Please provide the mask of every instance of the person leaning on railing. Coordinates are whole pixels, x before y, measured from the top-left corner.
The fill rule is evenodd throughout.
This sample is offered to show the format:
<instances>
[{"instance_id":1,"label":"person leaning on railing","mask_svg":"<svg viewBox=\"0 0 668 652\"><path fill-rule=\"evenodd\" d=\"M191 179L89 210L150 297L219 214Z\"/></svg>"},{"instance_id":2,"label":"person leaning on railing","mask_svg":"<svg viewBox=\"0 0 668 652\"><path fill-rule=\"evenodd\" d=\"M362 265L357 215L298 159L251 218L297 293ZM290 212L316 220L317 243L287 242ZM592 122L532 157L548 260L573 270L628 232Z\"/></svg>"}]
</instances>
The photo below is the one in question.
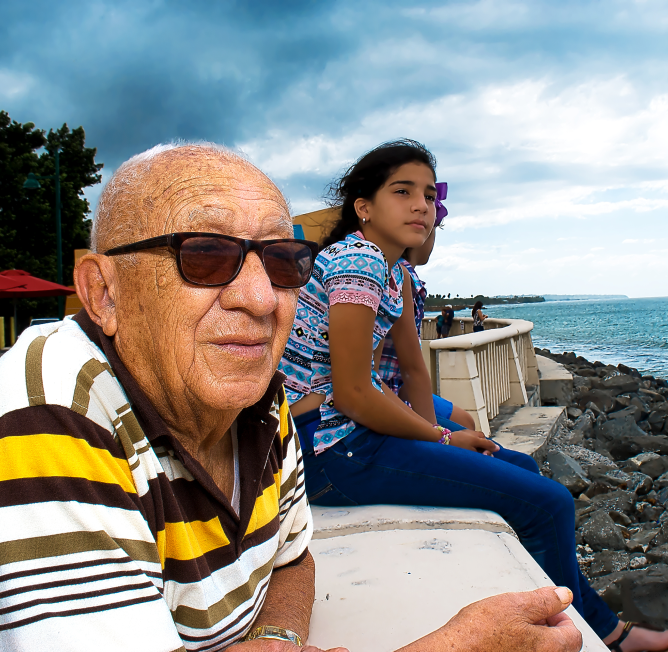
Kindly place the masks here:
<instances>
[{"instance_id":1,"label":"person leaning on railing","mask_svg":"<svg viewBox=\"0 0 668 652\"><path fill-rule=\"evenodd\" d=\"M496 511L510 524L525 547L557 585L566 585L573 593L573 605L601 638L610 643L626 635L623 624L589 585L578 567L573 534L574 504L566 487L540 475L532 457L503 451L481 433L464 430L449 432L437 423L428 372L422 358L413 314L411 286L398 261L405 249L421 247L433 230L436 214L437 189L434 157L421 145L410 140L384 144L361 157L332 188L342 214L316 259L312 278L300 292L296 318L280 368L286 375L285 385L303 451L307 494L312 503L325 506L348 506L364 504L399 504L478 508ZM374 365L374 354L391 328L410 407L391 391L384 389ZM624 652L668 648L668 633L634 628L626 638ZM498 649L497 641L486 647L470 649ZM499 460L482 452L500 455Z\"/></svg>"}]
</instances>

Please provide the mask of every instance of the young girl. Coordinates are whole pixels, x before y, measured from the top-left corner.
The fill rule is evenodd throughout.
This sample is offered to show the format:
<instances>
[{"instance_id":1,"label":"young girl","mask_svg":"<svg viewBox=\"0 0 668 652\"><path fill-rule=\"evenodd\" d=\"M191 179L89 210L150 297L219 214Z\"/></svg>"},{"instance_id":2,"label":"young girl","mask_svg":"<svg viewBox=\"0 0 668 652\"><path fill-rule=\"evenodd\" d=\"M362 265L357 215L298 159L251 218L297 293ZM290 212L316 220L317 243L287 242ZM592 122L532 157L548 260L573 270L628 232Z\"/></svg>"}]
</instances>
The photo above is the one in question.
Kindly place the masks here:
<instances>
[{"instance_id":1,"label":"young girl","mask_svg":"<svg viewBox=\"0 0 668 652\"><path fill-rule=\"evenodd\" d=\"M435 159L423 146L410 140L383 144L358 160L333 189L341 209L341 218L318 255L311 280L301 291L293 329L280 368L286 376L286 389L303 451L308 498L317 505L403 504L479 508L496 511L512 526L525 547L557 585L567 585L574 593L574 605L609 646L623 639L622 651L662 650L668 647L668 634L635 627L626 629L580 574L574 544L574 507L571 495L563 486L538 474L536 464L526 455L518 465L482 453L504 454L494 442L468 429L447 433L436 423L429 377L420 352L413 313L411 287L397 262L406 248L419 248L431 233L435 218ZM374 364L374 355L391 327L409 406L390 390L384 391Z\"/></svg>"}]
</instances>

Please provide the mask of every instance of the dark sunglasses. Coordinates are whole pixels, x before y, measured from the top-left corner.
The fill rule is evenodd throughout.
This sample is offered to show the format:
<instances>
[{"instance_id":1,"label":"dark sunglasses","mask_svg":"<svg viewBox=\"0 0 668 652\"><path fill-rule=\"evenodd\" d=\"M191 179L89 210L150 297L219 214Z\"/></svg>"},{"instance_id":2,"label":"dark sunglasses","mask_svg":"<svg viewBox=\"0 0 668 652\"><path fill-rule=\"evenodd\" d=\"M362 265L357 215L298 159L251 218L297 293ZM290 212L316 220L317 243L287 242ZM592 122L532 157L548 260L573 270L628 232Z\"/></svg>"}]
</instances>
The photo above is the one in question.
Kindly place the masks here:
<instances>
[{"instance_id":1,"label":"dark sunglasses","mask_svg":"<svg viewBox=\"0 0 668 652\"><path fill-rule=\"evenodd\" d=\"M193 285L211 287L223 286L233 281L240 272L248 252L255 251L259 257L273 286L284 288L296 288L304 286L308 281L311 275L315 258L318 252L318 246L315 242L294 239L252 240L217 234L194 232L182 232L155 237L108 250L103 254L109 256L132 253L148 249L167 247L174 251L178 270L183 280Z\"/></svg>"}]
</instances>

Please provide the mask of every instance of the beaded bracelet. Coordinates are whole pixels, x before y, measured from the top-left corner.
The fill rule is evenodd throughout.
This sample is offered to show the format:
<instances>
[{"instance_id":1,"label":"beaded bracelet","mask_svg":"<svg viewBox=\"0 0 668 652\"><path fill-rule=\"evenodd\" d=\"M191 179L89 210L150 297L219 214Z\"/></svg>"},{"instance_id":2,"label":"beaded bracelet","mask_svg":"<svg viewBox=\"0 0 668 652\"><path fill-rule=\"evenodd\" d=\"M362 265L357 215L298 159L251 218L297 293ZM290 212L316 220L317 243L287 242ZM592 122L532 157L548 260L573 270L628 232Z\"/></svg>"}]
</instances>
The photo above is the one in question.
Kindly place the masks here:
<instances>
[{"instance_id":1,"label":"beaded bracelet","mask_svg":"<svg viewBox=\"0 0 668 652\"><path fill-rule=\"evenodd\" d=\"M443 427L438 424L434 424L433 427L439 431L443 435L438 441L439 444L445 445L449 445L451 442L451 431L448 429Z\"/></svg>"}]
</instances>

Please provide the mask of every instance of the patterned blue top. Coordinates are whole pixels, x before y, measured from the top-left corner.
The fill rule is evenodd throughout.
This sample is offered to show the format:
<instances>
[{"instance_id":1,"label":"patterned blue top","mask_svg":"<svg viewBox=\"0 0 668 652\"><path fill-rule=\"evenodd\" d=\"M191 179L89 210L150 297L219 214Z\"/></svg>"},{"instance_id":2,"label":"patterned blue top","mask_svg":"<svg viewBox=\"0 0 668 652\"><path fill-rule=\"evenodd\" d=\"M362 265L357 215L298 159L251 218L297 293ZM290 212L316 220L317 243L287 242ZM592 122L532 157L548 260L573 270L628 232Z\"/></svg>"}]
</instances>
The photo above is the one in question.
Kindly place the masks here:
<instances>
[{"instance_id":1,"label":"patterned blue top","mask_svg":"<svg viewBox=\"0 0 668 652\"><path fill-rule=\"evenodd\" d=\"M359 230L320 252L316 259L312 276L307 285L301 289L293 328L279 368L286 376L285 387L290 405L311 392L324 394L325 399L320 408L321 421L314 435L314 447L316 454L326 450L352 431L356 425L351 419L336 410L334 406L329 347L329 307L337 303L354 303L369 306L376 314L373 336L374 351L403 311L402 290L403 274L398 263L392 268L390 275L384 254L376 245L363 239L363 234ZM379 374L373 369L373 351L370 351L368 364L373 386L382 392Z\"/></svg>"},{"instance_id":2,"label":"patterned blue top","mask_svg":"<svg viewBox=\"0 0 668 652\"><path fill-rule=\"evenodd\" d=\"M399 363L393 342L391 332L386 337L384 343L381 360L379 366L379 373L381 378L394 393L398 394L403 384ZM420 338L422 321L424 317L424 308L427 295L426 284L421 280L412 266L407 260L400 258L399 263L404 266L412 280L412 286L413 306L418 338Z\"/></svg>"}]
</instances>

